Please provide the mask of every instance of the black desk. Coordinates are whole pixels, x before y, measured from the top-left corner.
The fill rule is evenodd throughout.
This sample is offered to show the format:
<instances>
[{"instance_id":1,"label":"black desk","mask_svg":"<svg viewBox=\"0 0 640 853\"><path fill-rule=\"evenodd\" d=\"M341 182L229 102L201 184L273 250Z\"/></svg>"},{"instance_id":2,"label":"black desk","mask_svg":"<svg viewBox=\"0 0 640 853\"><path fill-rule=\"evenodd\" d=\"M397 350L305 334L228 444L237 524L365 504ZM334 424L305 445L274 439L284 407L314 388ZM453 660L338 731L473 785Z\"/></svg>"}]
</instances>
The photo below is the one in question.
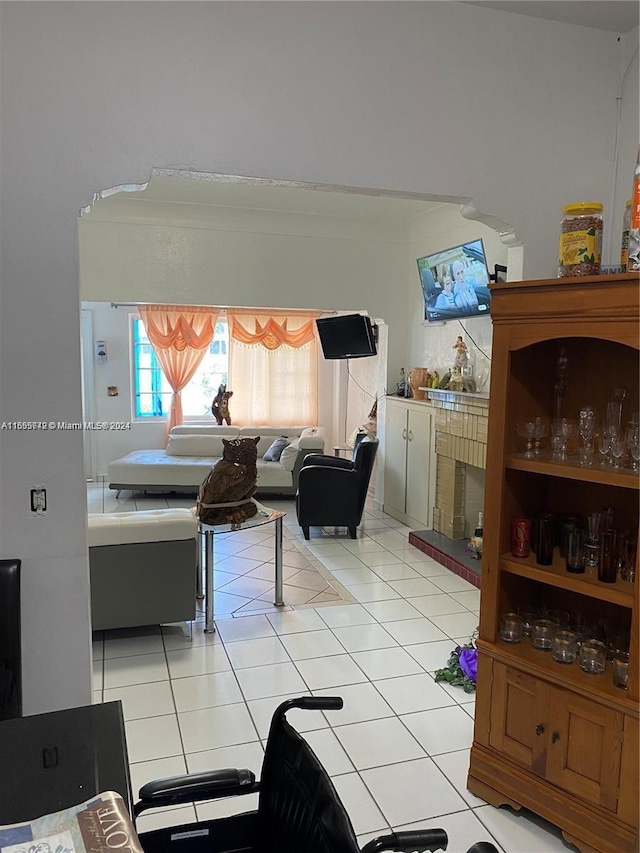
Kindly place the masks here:
<instances>
[{"instance_id":1,"label":"black desk","mask_svg":"<svg viewBox=\"0 0 640 853\"><path fill-rule=\"evenodd\" d=\"M122 707L119 701L0 721L0 824L8 824L30 819L76 805L103 791L111 790L120 793L131 813L131 791Z\"/></svg>"}]
</instances>

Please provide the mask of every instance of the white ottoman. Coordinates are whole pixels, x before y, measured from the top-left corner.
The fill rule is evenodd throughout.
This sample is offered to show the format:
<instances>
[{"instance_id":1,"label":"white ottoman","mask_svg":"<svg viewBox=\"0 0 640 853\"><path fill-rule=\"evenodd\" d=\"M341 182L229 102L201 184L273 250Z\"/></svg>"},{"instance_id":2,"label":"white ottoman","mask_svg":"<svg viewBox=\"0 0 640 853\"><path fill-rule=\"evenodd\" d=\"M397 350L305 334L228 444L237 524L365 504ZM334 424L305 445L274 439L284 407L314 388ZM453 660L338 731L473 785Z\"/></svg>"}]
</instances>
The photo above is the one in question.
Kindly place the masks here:
<instances>
[{"instance_id":1,"label":"white ottoman","mask_svg":"<svg viewBox=\"0 0 640 853\"><path fill-rule=\"evenodd\" d=\"M92 629L101 630L194 620L195 616L197 547L197 522L194 512L185 508L121 513L88 514L88 527Z\"/></svg>"}]
</instances>

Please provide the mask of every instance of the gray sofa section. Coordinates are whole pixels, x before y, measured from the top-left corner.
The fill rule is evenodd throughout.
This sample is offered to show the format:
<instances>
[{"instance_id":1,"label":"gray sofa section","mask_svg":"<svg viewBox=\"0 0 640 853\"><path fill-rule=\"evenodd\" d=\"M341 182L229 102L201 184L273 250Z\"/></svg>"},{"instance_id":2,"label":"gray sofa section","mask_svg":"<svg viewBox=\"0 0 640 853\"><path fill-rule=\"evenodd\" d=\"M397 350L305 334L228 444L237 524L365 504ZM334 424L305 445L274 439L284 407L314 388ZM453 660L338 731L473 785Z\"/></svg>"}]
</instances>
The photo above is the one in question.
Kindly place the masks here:
<instances>
[{"instance_id":1,"label":"gray sofa section","mask_svg":"<svg viewBox=\"0 0 640 853\"><path fill-rule=\"evenodd\" d=\"M193 512L185 508L165 510L88 515L88 530L92 630L103 630L190 621L195 618L197 567L197 521Z\"/></svg>"}]
</instances>

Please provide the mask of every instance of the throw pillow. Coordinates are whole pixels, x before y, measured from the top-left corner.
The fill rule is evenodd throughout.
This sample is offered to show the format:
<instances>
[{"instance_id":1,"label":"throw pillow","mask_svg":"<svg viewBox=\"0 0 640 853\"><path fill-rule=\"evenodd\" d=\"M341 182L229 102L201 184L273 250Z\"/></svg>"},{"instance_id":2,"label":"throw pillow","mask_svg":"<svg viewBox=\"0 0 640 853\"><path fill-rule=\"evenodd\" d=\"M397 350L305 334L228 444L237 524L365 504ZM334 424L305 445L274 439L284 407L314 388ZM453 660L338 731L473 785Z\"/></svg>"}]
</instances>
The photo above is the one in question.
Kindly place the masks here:
<instances>
[{"instance_id":1,"label":"throw pillow","mask_svg":"<svg viewBox=\"0 0 640 853\"><path fill-rule=\"evenodd\" d=\"M279 461L284 448L289 444L289 437L282 435L277 438L265 452L263 458L266 461Z\"/></svg>"}]
</instances>

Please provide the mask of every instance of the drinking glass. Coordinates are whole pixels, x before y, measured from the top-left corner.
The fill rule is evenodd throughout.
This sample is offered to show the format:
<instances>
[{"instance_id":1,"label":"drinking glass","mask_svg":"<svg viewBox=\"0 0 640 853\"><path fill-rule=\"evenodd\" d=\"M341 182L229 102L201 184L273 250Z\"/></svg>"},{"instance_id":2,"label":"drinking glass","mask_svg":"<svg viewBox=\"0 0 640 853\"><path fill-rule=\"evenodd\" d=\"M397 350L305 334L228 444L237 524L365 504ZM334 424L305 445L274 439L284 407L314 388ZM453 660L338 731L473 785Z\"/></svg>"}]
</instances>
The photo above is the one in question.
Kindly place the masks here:
<instances>
[{"instance_id":1,"label":"drinking glass","mask_svg":"<svg viewBox=\"0 0 640 853\"><path fill-rule=\"evenodd\" d=\"M562 461L567 458L567 442L577 434L577 426L576 421L566 418L557 418L551 423L553 455L554 459Z\"/></svg>"},{"instance_id":2,"label":"drinking glass","mask_svg":"<svg viewBox=\"0 0 640 853\"><path fill-rule=\"evenodd\" d=\"M536 427L535 420L527 420L529 421L519 422L516 425L518 435L526 438L526 447L523 455L526 458L534 458L533 446L533 442L535 435Z\"/></svg>"},{"instance_id":3,"label":"drinking glass","mask_svg":"<svg viewBox=\"0 0 640 853\"><path fill-rule=\"evenodd\" d=\"M570 622L570 615L568 611L559 609L550 609L545 615L545 617L554 622L558 629L568 629Z\"/></svg>"},{"instance_id":4,"label":"drinking glass","mask_svg":"<svg viewBox=\"0 0 640 853\"><path fill-rule=\"evenodd\" d=\"M606 648L604 643L596 640L588 640L583 642L580 651L580 666L583 671L593 674L600 674L605 671L606 655Z\"/></svg>"},{"instance_id":5,"label":"drinking glass","mask_svg":"<svg viewBox=\"0 0 640 853\"><path fill-rule=\"evenodd\" d=\"M627 433L626 440L632 462L631 465L631 469L636 473L639 469L638 461L640 461L640 427L637 425L632 425L628 428Z\"/></svg>"},{"instance_id":6,"label":"drinking glass","mask_svg":"<svg viewBox=\"0 0 640 853\"><path fill-rule=\"evenodd\" d=\"M611 442L611 437L607 434L603 432L598 437L597 445L599 453L601 457L600 466L605 467L609 464L609 454Z\"/></svg>"},{"instance_id":7,"label":"drinking glass","mask_svg":"<svg viewBox=\"0 0 640 853\"><path fill-rule=\"evenodd\" d=\"M538 565L552 565L553 561L553 553L555 538L555 520L552 514L545 514L538 519L537 526L536 561Z\"/></svg>"},{"instance_id":8,"label":"drinking glass","mask_svg":"<svg viewBox=\"0 0 640 853\"><path fill-rule=\"evenodd\" d=\"M579 449L579 457L580 465L584 467L588 467L592 466L594 457L594 450L593 446L584 446Z\"/></svg>"},{"instance_id":9,"label":"drinking glass","mask_svg":"<svg viewBox=\"0 0 640 853\"><path fill-rule=\"evenodd\" d=\"M629 653L619 652L614 656L613 663L613 681L615 686L623 689L627 689L628 685Z\"/></svg>"},{"instance_id":10,"label":"drinking glass","mask_svg":"<svg viewBox=\"0 0 640 853\"><path fill-rule=\"evenodd\" d=\"M615 559L617 575L622 579L626 579L626 575L633 547L633 538L629 530L618 530L616 537L616 548Z\"/></svg>"},{"instance_id":11,"label":"drinking glass","mask_svg":"<svg viewBox=\"0 0 640 853\"><path fill-rule=\"evenodd\" d=\"M592 406L586 405L579 410L578 425L578 430L583 442L583 447L593 449L593 439L595 435L596 423L596 411Z\"/></svg>"},{"instance_id":12,"label":"drinking glass","mask_svg":"<svg viewBox=\"0 0 640 853\"><path fill-rule=\"evenodd\" d=\"M599 562L599 537L601 521L601 513L597 512L590 514L587 518L587 526L588 534L585 543L585 566L591 568L597 567Z\"/></svg>"},{"instance_id":13,"label":"drinking glass","mask_svg":"<svg viewBox=\"0 0 640 853\"><path fill-rule=\"evenodd\" d=\"M523 636L531 636L533 623L539 618L539 612L537 608L525 605L518 608L518 612L522 620L523 626Z\"/></svg>"},{"instance_id":14,"label":"drinking glass","mask_svg":"<svg viewBox=\"0 0 640 853\"><path fill-rule=\"evenodd\" d=\"M569 532L567 540L566 557L566 570L571 573L584 573L585 569L585 542L586 536L585 531L577 529Z\"/></svg>"},{"instance_id":15,"label":"drinking glass","mask_svg":"<svg viewBox=\"0 0 640 853\"><path fill-rule=\"evenodd\" d=\"M625 441L617 437L612 440L611 445L611 453L613 457L614 461L613 466L614 469L620 469L620 460L624 454L625 446Z\"/></svg>"},{"instance_id":16,"label":"drinking glass","mask_svg":"<svg viewBox=\"0 0 640 853\"><path fill-rule=\"evenodd\" d=\"M531 640L532 646L538 649L547 651L551 650L553 643L553 639L558 628L557 624L553 620L543 618L535 621L532 626Z\"/></svg>"},{"instance_id":17,"label":"drinking glass","mask_svg":"<svg viewBox=\"0 0 640 853\"><path fill-rule=\"evenodd\" d=\"M607 530L601 537L600 559L598 565L598 581L605 583L615 583L617 579L616 554L616 531L612 530Z\"/></svg>"},{"instance_id":18,"label":"drinking glass","mask_svg":"<svg viewBox=\"0 0 640 853\"><path fill-rule=\"evenodd\" d=\"M517 613L510 612L500 615L500 636L503 641L510 643L520 643L523 637L523 618Z\"/></svg>"},{"instance_id":19,"label":"drinking glass","mask_svg":"<svg viewBox=\"0 0 640 853\"><path fill-rule=\"evenodd\" d=\"M622 400L608 401L606 405L604 427L606 433L610 435L618 433L621 425L622 407Z\"/></svg>"},{"instance_id":20,"label":"drinking glass","mask_svg":"<svg viewBox=\"0 0 640 853\"><path fill-rule=\"evenodd\" d=\"M542 441L548 434L549 424L548 420L538 417L535 418L534 439L534 445L533 452L536 457L542 453Z\"/></svg>"},{"instance_id":21,"label":"drinking glass","mask_svg":"<svg viewBox=\"0 0 640 853\"><path fill-rule=\"evenodd\" d=\"M555 633L553 638L551 651L553 659L558 662L568 664L572 663L576 660L578 651L577 640L576 634L569 630L560 630Z\"/></svg>"}]
</instances>

